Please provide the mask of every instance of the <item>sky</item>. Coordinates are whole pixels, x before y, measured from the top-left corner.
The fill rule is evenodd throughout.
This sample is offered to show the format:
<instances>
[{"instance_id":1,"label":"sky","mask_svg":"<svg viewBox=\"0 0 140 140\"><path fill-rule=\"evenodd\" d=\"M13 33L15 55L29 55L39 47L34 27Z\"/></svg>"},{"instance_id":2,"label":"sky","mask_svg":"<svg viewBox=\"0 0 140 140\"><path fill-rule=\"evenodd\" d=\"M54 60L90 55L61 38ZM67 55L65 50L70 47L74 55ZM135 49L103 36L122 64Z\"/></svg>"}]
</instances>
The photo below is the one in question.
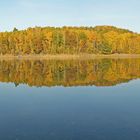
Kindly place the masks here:
<instances>
[{"instance_id":1,"label":"sky","mask_svg":"<svg viewBox=\"0 0 140 140\"><path fill-rule=\"evenodd\" d=\"M1 0L0 3L0 31L11 31L15 27L19 29L25 29L29 27L42 26L89 26L106 25L110 25L128 29L140 33L140 0Z\"/></svg>"}]
</instances>

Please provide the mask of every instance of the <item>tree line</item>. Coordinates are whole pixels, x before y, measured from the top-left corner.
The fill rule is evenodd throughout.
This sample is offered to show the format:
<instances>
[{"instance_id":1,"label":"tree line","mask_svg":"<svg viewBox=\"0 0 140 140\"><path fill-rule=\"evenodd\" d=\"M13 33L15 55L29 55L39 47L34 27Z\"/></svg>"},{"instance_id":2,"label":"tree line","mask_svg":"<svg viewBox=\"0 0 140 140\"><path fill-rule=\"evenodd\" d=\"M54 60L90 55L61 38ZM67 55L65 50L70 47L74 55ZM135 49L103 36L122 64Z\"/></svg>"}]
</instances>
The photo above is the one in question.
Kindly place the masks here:
<instances>
[{"instance_id":1,"label":"tree line","mask_svg":"<svg viewBox=\"0 0 140 140\"><path fill-rule=\"evenodd\" d=\"M49 54L78 54L82 53L95 54L113 54L117 53L134 54L140 54L140 34L132 32L128 30L122 29L116 27L110 26L97 26L95 27L60 27L62 28L54 27L46 27L42 28L42 27L29 28L25 30L19 30L15 28L12 32L1 32L0 35L0 54L3 55L7 54L14 55L21 55L40 54L44 55Z\"/></svg>"}]
</instances>

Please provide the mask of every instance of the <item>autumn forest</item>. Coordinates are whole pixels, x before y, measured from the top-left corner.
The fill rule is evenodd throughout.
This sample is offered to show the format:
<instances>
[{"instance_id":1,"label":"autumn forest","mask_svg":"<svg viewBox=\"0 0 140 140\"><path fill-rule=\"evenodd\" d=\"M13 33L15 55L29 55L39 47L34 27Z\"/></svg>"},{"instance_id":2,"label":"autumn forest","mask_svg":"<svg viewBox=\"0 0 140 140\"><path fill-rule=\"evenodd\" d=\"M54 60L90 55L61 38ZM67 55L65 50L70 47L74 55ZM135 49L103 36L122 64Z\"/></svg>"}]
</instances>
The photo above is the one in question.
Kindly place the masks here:
<instances>
[{"instance_id":1,"label":"autumn forest","mask_svg":"<svg viewBox=\"0 0 140 140\"><path fill-rule=\"evenodd\" d=\"M140 34L132 32L128 30L118 28L111 26L97 26L95 27L60 27L62 28L54 27L48 27L40 28L42 27L29 28L25 30L19 30L15 28L12 32L1 32L0 35L0 54L3 55L19 55L40 54L44 55L49 54L84 54L82 53L91 54L140 54Z\"/></svg>"}]
</instances>

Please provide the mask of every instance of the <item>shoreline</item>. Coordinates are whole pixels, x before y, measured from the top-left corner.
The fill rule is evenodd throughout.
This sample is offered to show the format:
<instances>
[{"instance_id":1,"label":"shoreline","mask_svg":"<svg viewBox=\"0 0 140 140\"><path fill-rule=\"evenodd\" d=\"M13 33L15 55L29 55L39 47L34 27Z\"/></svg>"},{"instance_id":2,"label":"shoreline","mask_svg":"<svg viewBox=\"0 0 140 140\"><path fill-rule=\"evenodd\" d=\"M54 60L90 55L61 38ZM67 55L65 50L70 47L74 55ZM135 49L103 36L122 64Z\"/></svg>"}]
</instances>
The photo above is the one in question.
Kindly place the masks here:
<instances>
[{"instance_id":1,"label":"shoreline","mask_svg":"<svg viewBox=\"0 0 140 140\"><path fill-rule=\"evenodd\" d=\"M18 56L10 55L0 55L0 60L3 59L26 59L24 60L28 59L26 60L31 59L41 59L45 60L58 59L58 60L61 59L65 60L66 59L100 59L107 58L118 59L133 58L140 58L140 54L111 54L107 55L101 54L60 54L52 55L48 54L50 55L16 55Z\"/></svg>"}]
</instances>

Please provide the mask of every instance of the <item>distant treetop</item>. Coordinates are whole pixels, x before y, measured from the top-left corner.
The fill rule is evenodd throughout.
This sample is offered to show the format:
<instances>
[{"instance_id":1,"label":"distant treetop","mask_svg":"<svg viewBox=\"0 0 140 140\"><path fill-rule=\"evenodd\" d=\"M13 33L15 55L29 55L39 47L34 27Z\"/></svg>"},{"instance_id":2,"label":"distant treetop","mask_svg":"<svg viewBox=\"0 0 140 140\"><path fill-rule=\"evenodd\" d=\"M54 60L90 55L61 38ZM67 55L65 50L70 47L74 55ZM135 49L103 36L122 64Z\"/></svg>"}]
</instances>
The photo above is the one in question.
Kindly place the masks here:
<instances>
[{"instance_id":1,"label":"distant treetop","mask_svg":"<svg viewBox=\"0 0 140 140\"><path fill-rule=\"evenodd\" d=\"M15 28L14 27L13 32L17 32L18 30L19 29Z\"/></svg>"}]
</instances>

